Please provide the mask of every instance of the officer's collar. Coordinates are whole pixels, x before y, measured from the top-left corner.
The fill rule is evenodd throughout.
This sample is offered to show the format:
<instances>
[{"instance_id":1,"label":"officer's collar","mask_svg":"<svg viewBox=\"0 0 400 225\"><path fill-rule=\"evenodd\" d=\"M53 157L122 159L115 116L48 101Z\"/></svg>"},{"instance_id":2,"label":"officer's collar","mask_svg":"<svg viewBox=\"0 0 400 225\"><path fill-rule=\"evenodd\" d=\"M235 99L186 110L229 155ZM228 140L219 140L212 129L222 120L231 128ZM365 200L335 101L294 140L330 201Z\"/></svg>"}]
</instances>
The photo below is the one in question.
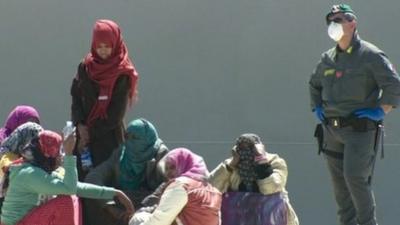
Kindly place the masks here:
<instances>
[{"instance_id":1,"label":"officer's collar","mask_svg":"<svg viewBox=\"0 0 400 225\"><path fill-rule=\"evenodd\" d=\"M349 46L346 50L342 50L339 46L340 45L336 45L336 53L344 53L351 54L355 51L360 47L360 38L356 30L353 35L353 37Z\"/></svg>"}]
</instances>

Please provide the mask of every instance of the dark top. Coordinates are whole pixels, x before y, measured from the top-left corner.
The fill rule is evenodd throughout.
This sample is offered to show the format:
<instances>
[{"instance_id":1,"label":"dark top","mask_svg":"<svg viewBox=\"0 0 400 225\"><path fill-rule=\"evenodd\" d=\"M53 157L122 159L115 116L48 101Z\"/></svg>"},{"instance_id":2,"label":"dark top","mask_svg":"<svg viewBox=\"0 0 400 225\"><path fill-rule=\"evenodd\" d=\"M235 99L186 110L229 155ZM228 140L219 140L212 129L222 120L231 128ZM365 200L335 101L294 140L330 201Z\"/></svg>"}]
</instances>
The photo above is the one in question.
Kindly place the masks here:
<instances>
[{"instance_id":1,"label":"dark top","mask_svg":"<svg viewBox=\"0 0 400 225\"><path fill-rule=\"evenodd\" d=\"M96 165L104 161L111 155L112 151L118 147L123 142L124 130L125 130L123 120L126 110L128 102L128 95L130 87L130 81L128 76L121 75L117 80L113 90L112 98L107 110L107 119L96 119L91 127L89 127L89 134L90 142L89 147L92 154L93 163ZM99 92L99 88L98 84L90 79L84 64L82 62L78 67L78 72L76 77L74 78L71 89L72 100L71 111L71 120L76 124L80 123L85 125L92 108L97 100Z\"/></svg>"},{"instance_id":2,"label":"dark top","mask_svg":"<svg viewBox=\"0 0 400 225\"><path fill-rule=\"evenodd\" d=\"M325 117L349 117L355 110L363 108L371 108L383 105L390 105L394 107L398 106L400 101L400 79L384 52L372 44L362 40L355 34L350 46L345 52L337 47L331 49L322 54L322 57L311 77L309 83L309 87L311 98L311 107L322 106L325 112Z\"/></svg>"}]
</instances>

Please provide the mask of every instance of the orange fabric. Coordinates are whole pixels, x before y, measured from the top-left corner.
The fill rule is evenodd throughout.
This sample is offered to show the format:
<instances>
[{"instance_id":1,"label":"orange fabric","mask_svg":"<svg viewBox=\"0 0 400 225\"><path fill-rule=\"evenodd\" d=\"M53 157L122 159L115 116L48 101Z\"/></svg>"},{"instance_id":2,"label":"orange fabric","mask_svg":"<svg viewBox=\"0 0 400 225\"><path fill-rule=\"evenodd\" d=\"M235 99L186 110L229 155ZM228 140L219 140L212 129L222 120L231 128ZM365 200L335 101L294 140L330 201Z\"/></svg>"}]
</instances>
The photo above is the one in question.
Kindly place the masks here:
<instances>
[{"instance_id":1,"label":"orange fabric","mask_svg":"<svg viewBox=\"0 0 400 225\"><path fill-rule=\"evenodd\" d=\"M210 184L206 182L197 181L189 178L184 180L184 187L188 193L188 202L181 212L178 216L182 223L186 225L220 225L220 211L222 200L222 194L215 188Z\"/></svg>"}]
</instances>

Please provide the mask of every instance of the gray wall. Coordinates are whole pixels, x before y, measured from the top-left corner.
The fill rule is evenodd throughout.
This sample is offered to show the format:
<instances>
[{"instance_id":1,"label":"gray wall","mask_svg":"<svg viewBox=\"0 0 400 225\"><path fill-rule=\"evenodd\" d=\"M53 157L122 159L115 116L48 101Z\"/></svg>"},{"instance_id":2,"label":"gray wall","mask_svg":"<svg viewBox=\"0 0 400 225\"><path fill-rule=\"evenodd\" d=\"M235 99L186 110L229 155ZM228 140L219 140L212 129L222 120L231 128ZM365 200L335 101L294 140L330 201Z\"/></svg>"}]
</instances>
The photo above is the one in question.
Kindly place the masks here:
<instances>
[{"instance_id":1,"label":"gray wall","mask_svg":"<svg viewBox=\"0 0 400 225\"><path fill-rule=\"evenodd\" d=\"M18 104L28 104L36 106L42 115L44 126L58 131L69 117L70 96L69 88L79 62L89 49L92 25L97 18L109 18L115 20L121 25L125 39L140 75L140 101L127 115L126 121L142 115L155 123L161 136L171 147L186 146L205 156L210 169L227 156L234 140L240 133L252 131L261 135L271 152L277 152L288 160L290 174L288 184L291 200L303 225L333 225L336 221L335 205L327 171L322 157L316 156L316 146L312 137L313 128L316 121L310 112L307 83L311 72L323 51L334 44L327 38L324 17L331 4L338 1L298 0L147 0L82 0L0 0L0 85L0 118L5 118L12 107ZM374 43L386 52L395 65L400 63L400 51L398 25L400 4L398 0L375 1L364 0L360 1L350 1L359 18L359 30L362 37ZM393 194L400 190L398 161L400 157L399 146L400 112L394 112L387 117L386 160L378 160L374 189L376 193L379 224L395 224L400 210L399 196Z\"/></svg>"}]
</instances>

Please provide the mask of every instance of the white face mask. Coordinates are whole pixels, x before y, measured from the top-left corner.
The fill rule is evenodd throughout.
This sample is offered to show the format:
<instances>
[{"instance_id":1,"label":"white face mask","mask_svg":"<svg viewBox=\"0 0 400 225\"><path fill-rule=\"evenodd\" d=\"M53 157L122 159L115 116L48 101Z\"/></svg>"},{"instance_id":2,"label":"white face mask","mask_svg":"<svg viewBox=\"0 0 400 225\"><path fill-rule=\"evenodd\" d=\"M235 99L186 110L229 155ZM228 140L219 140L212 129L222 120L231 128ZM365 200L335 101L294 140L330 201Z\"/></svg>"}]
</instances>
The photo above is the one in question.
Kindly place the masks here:
<instances>
[{"instance_id":1,"label":"white face mask","mask_svg":"<svg viewBox=\"0 0 400 225\"><path fill-rule=\"evenodd\" d=\"M331 22L328 28L328 33L329 37L335 41L336 42L340 41L344 34L343 28L341 24L333 22Z\"/></svg>"}]
</instances>

